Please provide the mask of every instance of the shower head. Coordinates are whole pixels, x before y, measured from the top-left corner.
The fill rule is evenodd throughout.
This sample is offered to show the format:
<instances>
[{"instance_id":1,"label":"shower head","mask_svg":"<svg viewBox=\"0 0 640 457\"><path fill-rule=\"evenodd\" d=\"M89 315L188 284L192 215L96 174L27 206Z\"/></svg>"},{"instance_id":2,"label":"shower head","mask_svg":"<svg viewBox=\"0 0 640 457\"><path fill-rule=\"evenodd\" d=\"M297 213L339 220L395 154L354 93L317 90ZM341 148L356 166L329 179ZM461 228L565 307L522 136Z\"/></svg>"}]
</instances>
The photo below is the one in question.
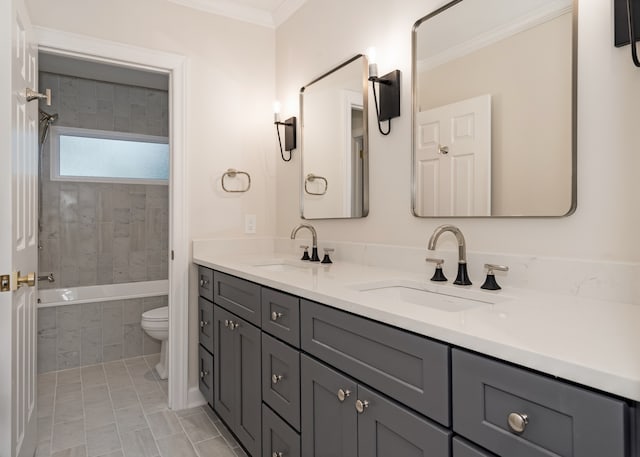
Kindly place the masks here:
<instances>
[{"instance_id":1,"label":"shower head","mask_svg":"<svg viewBox=\"0 0 640 457\"><path fill-rule=\"evenodd\" d=\"M50 124L54 122L58 119L58 113L56 113L50 114L40 109L39 111L40 115L40 122Z\"/></svg>"}]
</instances>

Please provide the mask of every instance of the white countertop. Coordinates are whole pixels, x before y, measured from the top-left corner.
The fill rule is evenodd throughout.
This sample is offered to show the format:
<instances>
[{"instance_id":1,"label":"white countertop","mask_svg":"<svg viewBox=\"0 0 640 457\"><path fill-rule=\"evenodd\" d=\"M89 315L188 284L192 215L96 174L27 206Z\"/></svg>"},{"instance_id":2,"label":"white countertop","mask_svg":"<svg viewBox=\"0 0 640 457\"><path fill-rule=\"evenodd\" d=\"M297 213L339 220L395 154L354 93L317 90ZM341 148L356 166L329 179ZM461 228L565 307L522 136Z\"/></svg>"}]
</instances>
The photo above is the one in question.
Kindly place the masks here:
<instances>
[{"instance_id":1,"label":"white countertop","mask_svg":"<svg viewBox=\"0 0 640 457\"><path fill-rule=\"evenodd\" d=\"M435 284L422 275L340 261L329 265L304 262L285 254L263 257L235 255L231 257L194 252L194 263L236 276L423 335L482 353L555 376L640 402L640 306L559 295L544 294L522 289L507 288L494 292L480 290L480 280L470 287ZM421 287L456 296L463 296L497 303L482 304L471 309L455 312L446 311L359 291L358 286L380 282L380 286L397 281L419 282ZM269 270L283 263L290 265L283 271ZM276 264L272 268L259 265Z\"/></svg>"}]
</instances>

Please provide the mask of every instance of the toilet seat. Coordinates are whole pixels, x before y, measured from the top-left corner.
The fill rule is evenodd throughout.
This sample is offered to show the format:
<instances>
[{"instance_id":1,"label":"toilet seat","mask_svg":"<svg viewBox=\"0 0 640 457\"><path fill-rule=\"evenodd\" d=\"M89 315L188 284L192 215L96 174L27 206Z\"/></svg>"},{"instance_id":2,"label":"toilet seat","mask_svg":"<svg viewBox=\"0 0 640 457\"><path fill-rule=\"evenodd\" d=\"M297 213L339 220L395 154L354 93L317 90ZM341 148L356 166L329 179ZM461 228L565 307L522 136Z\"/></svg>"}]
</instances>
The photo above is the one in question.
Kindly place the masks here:
<instances>
[{"instance_id":1,"label":"toilet seat","mask_svg":"<svg viewBox=\"0 0 640 457\"><path fill-rule=\"evenodd\" d=\"M147 311L142 314L142 320L149 322L168 321L168 305L163 307L156 308Z\"/></svg>"}]
</instances>

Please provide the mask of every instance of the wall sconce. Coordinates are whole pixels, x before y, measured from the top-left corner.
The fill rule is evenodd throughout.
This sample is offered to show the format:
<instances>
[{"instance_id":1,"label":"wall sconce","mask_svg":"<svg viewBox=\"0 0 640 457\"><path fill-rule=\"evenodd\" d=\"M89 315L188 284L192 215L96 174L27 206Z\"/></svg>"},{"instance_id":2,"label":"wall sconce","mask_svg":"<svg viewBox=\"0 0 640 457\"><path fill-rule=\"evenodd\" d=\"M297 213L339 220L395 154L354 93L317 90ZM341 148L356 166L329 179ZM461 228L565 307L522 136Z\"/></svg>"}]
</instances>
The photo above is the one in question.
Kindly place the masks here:
<instances>
[{"instance_id":1,"label":"wall sconce","mask_svg":"<svg viewBox=\"0 0 640 457\"><path fill-rule=\"evenodd\" d=\"M376 49L372 47L367 50L367 55L369 63L369 79L372 83L372 87L379 131L383 135L388 135L391 131L391 119L400 116L400 76L401 74L399 70L395 70L381 77L378 76ZM388 131L382 131L381 122L388 121ZM376 91L376 84L378 82L380 103L378 103Z\"/></svg>"},{"instance_id":2,"label":"wall sconce","mask_svg":"<svg viewBox=\"0 0 640 457\"><path fill-rule=\"evenodd\" d=\"M637 53L636 42L640 40L639 32L640 34L640 1L636 0L614 0L614 22L615 26L614 37L614 43L616 47L621 47L630 44L632 60L636 67L640 67L640 60Z\"/></svg>"},{"instance_id":3,"label":"wall sconce","mask_svg":"<svg viewBox=\"0 0 640 457\"><path fill-rule=\"evenodd\" d=\"M296 117L294 116L288 119L284 122L280 122L280 110L281 106L279 102L275 101L274 104L274 122L278 136L281 155L283 161L287 162L291 161L292 157L291 151L296 148ZM279 126L285 126L285 145L284 150L289 151L289 157L285 159L281 138Z\"/></svg>"}]
</instances>

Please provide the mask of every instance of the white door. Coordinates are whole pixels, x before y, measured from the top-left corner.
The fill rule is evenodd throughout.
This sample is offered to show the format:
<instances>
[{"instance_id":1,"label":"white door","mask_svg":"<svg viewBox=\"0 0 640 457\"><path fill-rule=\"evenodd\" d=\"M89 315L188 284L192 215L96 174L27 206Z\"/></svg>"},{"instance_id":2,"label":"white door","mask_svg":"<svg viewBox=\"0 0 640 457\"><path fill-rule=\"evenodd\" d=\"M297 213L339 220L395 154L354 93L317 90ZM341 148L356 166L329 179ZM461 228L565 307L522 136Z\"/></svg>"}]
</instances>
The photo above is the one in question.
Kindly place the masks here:
<instances>
[{"instance_id":1,"label":"white door","mask_svg":"<svg viewBox=\"0 0 640 457\"><path fill-rule=\"evenodd\" d=\"M423 216L489 216L491 212L491 95L484 95L478 97L428 110L418 112L416 118L416 212Z\"/></svg>"},{"instance_id":2,"label":"white door","mask_svg":"<svg viewBox=\"0 0 640 457\"><path fill-rule=\"evenodd\" d=\"M4 67L0 81L0 105L2 113L0 119L0 250L0 286L8 286L12 290L0 292L0 455L4 457L33 457L37 440L36 387L36 315L37 291L34 285L17 285L18 270L24 276L37 271L37 156L38 152L37 133L38 108L37 101L26 102L25 88L37 89L37 50L23 0L12 0L0 3L1 28L0 54Z\"/></svg>"}]
</instances>

